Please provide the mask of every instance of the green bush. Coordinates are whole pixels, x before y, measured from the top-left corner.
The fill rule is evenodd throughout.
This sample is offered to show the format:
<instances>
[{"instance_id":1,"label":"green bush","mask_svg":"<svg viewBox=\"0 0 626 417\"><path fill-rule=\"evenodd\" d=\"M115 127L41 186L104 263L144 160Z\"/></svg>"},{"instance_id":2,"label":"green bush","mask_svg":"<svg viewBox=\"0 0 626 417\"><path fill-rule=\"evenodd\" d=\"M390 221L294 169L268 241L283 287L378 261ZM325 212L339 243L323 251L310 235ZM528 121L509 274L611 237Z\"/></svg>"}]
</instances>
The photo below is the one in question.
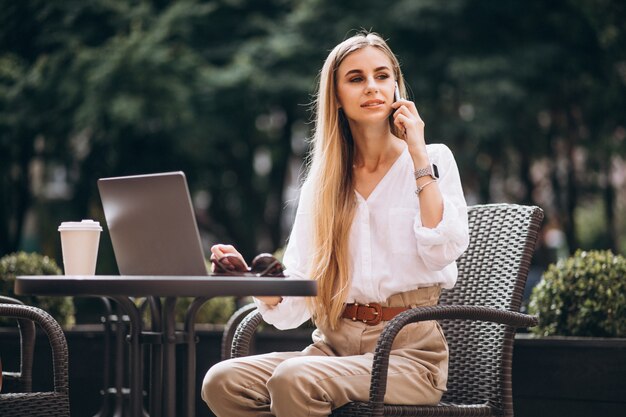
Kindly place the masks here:
<instances>
[{"instance_id":1,"label":"green bush","mask_svg":"<svg viewBox=\"0 0 626 417\"><path fill-rule=\"evenodd\" d=\"M578 250L573 256L550 265L543 275L541 282L534 288L530 299L529 312L539 316L539 325L532 329L533 333L545 336L550 335L607 337L626 337L626 258L608 251L584 251Z\"/></svg>"},{"instance_id":2,"label":"green bush","mask_svg":"<svg viewBox=\"0 0 626 417\"><path fill-rule=\"evenodd\" d=\"M207 301L198 311L196 318L196 323L203 324L209 323L212 324L225 324L234 312L236 306L235 297L214 297ZM188 297L182 297L177 301L176 312L176 318L178 322L183 322L185 313L194 298Z\"/></svg>"},{"instance_id":3,"label":"green bush","mask_svg":"<svg viewBox=\"0 0 626 417\"><path fill-rule=\"evenodd\" d=\"M52 258L35 253L16 252L0 258L0 294L16 298L22 301L26 304L38 307L46 311L50 314L63 326L69 326L75 324L75 314L73 301L70 297L46 296L16 296L13 291L16 276L23 275L61 275L61 270Z\"/></svg>"}]
</instances>

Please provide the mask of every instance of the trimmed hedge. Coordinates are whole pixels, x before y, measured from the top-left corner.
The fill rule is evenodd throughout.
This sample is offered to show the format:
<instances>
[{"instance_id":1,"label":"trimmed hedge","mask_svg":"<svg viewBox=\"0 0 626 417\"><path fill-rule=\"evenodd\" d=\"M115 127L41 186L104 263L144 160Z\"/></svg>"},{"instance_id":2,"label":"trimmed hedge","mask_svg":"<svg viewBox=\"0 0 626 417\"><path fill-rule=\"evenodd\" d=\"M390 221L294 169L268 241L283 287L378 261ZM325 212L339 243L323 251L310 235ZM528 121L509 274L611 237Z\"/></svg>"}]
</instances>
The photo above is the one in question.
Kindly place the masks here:
<instances>
[{"instance_id":1,"label":"trimmed hedge","mask_svg":"<svg viewBox=\"0 0 626 417\"><path fill-rule=\"evenodd\" d=\"M23 275L61 275L61 270L53 259L36 253L16 252L0 258L0 294L16 298L22 301L26 304L38 307L44 310L50 314L63 326L69 326L75 324L75 311L73 302L71 297L46 296L16 296L13 291L16 276Z\"/></svg>"},{"instance_id":2,"label":"trimmed hedge","mask_svg":"<svg viewBox=\"0 0 626 417\"><path fill-rule=\"evenodd\" d=\"M552 335L571 336L616 337L626 337L626 258L608 251L584 251L578 250L574 255L550 265L544 273L541 281L533 290L528 311L539 316L539 325L533 328L531 332L544 336Z\"/></svg>"}]
</instances>

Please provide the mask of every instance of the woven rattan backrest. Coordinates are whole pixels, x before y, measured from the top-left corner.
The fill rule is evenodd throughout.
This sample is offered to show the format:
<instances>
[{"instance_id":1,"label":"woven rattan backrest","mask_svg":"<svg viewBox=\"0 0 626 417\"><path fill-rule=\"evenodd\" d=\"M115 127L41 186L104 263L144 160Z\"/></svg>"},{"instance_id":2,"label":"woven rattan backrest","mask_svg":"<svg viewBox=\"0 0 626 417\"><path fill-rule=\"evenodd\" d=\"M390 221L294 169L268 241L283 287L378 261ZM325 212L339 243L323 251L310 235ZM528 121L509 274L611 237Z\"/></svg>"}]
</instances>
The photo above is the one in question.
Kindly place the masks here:
<instances>
[{"instance_id":1,"label":"woven rattan backrest","mask_svg":"<svg viewBox=\"0 0 626 417\"><path fill-rule=\"evenodd\" d=\"M440 305L473 305L496 308L518 312L539 228L543 216L541 208L508 204L473 205L468 209L470 238L469 248L457 262L459 271L457 283L453 289L443 291ZM442 326L450 347L450 360L448 390L442 400L462 404L489 402L500 408L503 389L509 389L501 371L502 359L511 354L514 333L505 326L487 323L464 321L442 321Z\"/></svg>"}]
</instances>

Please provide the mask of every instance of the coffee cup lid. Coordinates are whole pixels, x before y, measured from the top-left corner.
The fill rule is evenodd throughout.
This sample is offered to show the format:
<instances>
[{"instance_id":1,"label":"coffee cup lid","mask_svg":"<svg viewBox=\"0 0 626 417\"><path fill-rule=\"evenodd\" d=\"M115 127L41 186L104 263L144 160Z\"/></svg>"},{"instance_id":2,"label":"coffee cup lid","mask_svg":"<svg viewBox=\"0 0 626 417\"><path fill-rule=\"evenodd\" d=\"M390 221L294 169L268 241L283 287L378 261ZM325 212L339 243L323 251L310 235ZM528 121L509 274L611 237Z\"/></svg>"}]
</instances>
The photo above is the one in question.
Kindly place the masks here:
<instances>
[{"instance_id":1,"label":"coffee cup lid","mask_svg":"<svg viewBox=\"0 0 626 417\"><path fill-rule=\"evenodd\" d=\"M98 221L90 220L85 219L80 222L62 222L57 231L83 230L93 230L102 231L102 227L100 225Z\"/></svg>"}]
</instances>

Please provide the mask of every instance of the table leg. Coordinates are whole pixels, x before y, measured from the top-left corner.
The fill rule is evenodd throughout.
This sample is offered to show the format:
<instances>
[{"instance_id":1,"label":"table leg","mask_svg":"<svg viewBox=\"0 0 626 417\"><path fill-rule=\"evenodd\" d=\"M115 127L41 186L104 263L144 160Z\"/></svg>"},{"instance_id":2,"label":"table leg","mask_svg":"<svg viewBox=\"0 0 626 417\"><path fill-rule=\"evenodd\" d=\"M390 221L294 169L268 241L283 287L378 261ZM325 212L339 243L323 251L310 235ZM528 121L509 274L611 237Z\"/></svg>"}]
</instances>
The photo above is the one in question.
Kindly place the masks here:
<instances>
[{"instance_id":1,"label":"table leg","mask_svg":"<svg viewBox=\"0 0 626 417\"><path fill-rule=\"evenodd\" d=\"M115 408L114 417L123 416L124 413L125 399L124 379L125 375L124 365L125 353L125 337L126 325L124 322L124 318L123 309L118 305L116 309L115 323L115 351L114 376Z\"/></svg>"},{"instance_id":2,"label":"table leg","mask_svg":"<svg viewBox=\"0 0 626 417\"><path fill-rule=\"evenodd\" d=\"M163 382L163 352L162 345L159 340L159 343L154 343L150 344L150 362L151 366L150 381L150 392L149 396L150 406L150 417L162 417L162 412L161 408L162 404ZM161 318L162 312L162 307L160 298L156 297L148 297L147 300L149 306L151 318L151 329L153 333L162 333L163 327Z\"/></svg>"},{"instance_id":3,"label":"table leg","mask_svg":"<svg viewBox=\"0 0 626 417\"><path fill-rule=\"evenodd\" d=\"M140 342L140 338L143 325L140 311L128 297L112 297L125 312L128 316L130 321L129 341L130 345L129 365L130 367L130 411L132 417L143 417L143 367L142 348Z\"/></svg>"},{"instance_id":4,"label":"table leg","mask_svg":"<svg viewBox=\"0 0 626 417\"><path fill-rule=\"evenodd\" d=\"M195 324L197 312L209 298L204 297L200 297L193 300L186 313L184 326L187 348L187 353L186 357L187 365L184 379L183 380L183 390L185 396L183 414L184 417L195 417L195 388L196 366L197 362L196 355L196 347Z\"/></svg>"},{"instance_id":5,"label":"table leg","mask_svg":"<svg viewBox=\"0 0 626 417\"><path fill-rule=\"evenodd\" d=\"M110 300L104 297L100 298L104 305L105 313L101 318L104 329L104 352L103 379L102 400L101 408L99 410L93 417L108 417L110 413L109 397L111 368L110 364L111 356L111 341L113 337L111 320L112 320L113 313Z\"/></svg>"},{"instance_id":6,"label":"table leg","mask_svg":"<svg viewBox=\"0 0 626 417\"><path fill-rule=\"evenodd\" d=\"M163 361L164 365L163 374L164 389L163 396L163 413L164 417L176 417L176 340L175 317L175 312L176 298L172 297L166 297L163 307Z\"/></svg>"}]
</instances>

